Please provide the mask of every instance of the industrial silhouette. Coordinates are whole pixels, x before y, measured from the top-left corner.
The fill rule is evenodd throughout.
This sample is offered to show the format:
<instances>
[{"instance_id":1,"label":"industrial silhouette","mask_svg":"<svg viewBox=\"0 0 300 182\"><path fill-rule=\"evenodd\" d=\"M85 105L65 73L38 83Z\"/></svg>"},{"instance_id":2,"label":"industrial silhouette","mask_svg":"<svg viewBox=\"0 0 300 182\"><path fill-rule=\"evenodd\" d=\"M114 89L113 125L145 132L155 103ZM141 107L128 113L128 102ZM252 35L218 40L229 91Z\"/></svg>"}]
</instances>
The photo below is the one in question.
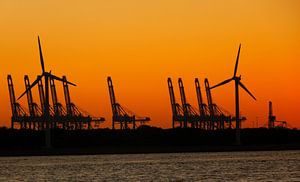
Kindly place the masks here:
<instances>
[{"instance_id":1,"label":"industrial silhouette","mask_svg":"<svg viewBox=\"0 0 300 182\"><path fill-rule=\"evenodd\" d=\"M172 127L175 128L178 122L180 128L183 127L184 117L183 110L181 106L176 102L175 97L173 86L171 78L168 78L167 82L168 82L169 93L170 97L172 112Z\"/></svg>"},{"instance_id":2,"label":"industrial silhouette","mask_svg":"<svg viewBox=\"0 0 300 182\"><path fill-rule=\"evenodd\" d=\"M207 98L208 107L209 115L209 120L208 129L212 130L217 129L233 128L232 127L232 122L230 122L234 119L232 118L230 113L224 109L223 109L215 103L213 101L211 92L209 82L207 78L205 78L205 86Z\"/></svg>"},{"instance_id":3,"label":"industrial silhouette","mask_svg":"<svg viewBox=\"0 0 300 182\"><path fill-rule=\"evenodd\" d=\"M136 115L132 112L127 109L116 102L116 99L112 81L111 77L107 77L107 81L108 85L110 98L113 116L112 117L112 128L115 129L115 125L118 124L120 125L119 129L129 129L129 125L132 125L132 128L135 129L137 124L138 123L143 124L151 120L150 119L149 117L140 117Z\"/></svg>"},{"instance_id":4,"label":"industrial silhouette","mask_svg":"<svg viewBox=\"0 0 300 182\"><path fill-rule=\"evenodd\" d=\"M209 120L209 116L207 108L207 106L203 101L200 85L198 78L195 78L195 84L197 99L198 103L198 107L200 116L200 128L205 129L209 128L208 127L207 121Z\"/></svg>"},{"instance_id":5,"label":"industrial silhouette","mask_svg":"<svg viewBox=\"0 0 300 182\"><path fill-rule=\"evenodd\" d=\"M268 128L273 128L277 127L286 128L287 126L287 122L285 121L280 121L276 120L276 116L273 113L273 106L272 101L269 101L269 109L268 124Z\"/></svg>"},{"instance_id":6,"label":"industrial silhouette","mask_svg":"<svg viewBox=\"0 0 300 182\"><path fill-rule=\"evenodd\" d=\"M93 117L89 114L81 109L72 101L68 85L77 86L73 83L68 81L66 76L60 77L53 75L50 70L48 73L45 68L40 39L38 36L38 42L40 61L42 72L31 84L28 75L24 75L25 91L16 99L12 77L10 74L7 77L12 114L11 121L11 129L36 130L45 132L45 141L46 147L51 148L51 143L50 139L54 137L50 132L55 129L71 132L72 130L84 133L91 129L99 129L101 124L106 119L102 117ZM228 132L229 139L233 131L227 129L236 128L235 134L237 143L240 143L240 135L241 121L246 120L246 117L242 117L239 112L239 87L242 87L252 98L256 100L252 93L241 83L241 76L237 76L237 72L241 46L239 45L234 71L233 77L211 87L207 78L204 79L204 87L206 95L207 105L204 101L199 79L195 77L195 84L198 106L194 107L189 103L185 93L185 90L182 78L178 78L178 82L181 104L176 102L173 84L171 78L167 79L169 93L172 112L172 131L166 130L171 136L173 131L176 132L188 130L197 132L192 135L198 136L198 131L204 132L200 136L208 136L210 132ZM118 129L122 130L133 129L137 129L144 132L154 132L161 133L160 129L144 125L150 121L150 117L138 116L117 102L111 77L107 77L107 81L112 111L112 129ZM231 82L235 80L235 116L233 116L219 105L213 102L212 89ZM283 127L287 127L286 121L277 121L273 113L272 102L269 102L269 107L268 128ZM62 83L65 103L65 107L58 99L56 88L56 81ZM22 98L26 93L27 98L28 112L19 104L18 99ZM36 85L38 86L39 100L39 104L33 99L32 90ZM52 99L52 106L50 103L50 95ZM176 137L180 138L180 134Z\"/></svg>"},{"instance_id":7,"label":"industrial silhouette","mask_svg":"<svg viewBox=\"0 0 300 182\"><path fill-rule=\"evenodd\" d=\"M45 95L43 109L43 116L42 118L44 122L46 125L46 147L48 147L48 149L51 145L50 138L50 117L49 98L49 83L50 79L54 79L60 81L64 81L63 79L51 74L51 70L50 72L46 72L45 69L43 57L42 50L39 37L38 38L38 43L40 56L40 60L42 69L42 74L38 76L36 80L30 85L26 86L27 87L25 91L18 99L19 99L29 91L41 80L42 80L42 77L44 77L45 89ZM70 82L67 82L70 84L76 86L76 85Z\"/></svg>"},{"instance_id":8,"label":"industrial silhouette","mask_svg":"<svg viewBox=\"0 0 300 182\"><path fill-rule=\"evenodd\" d=\"M182 105L178 104L176 101L172 82L171 77L167 79L171 104L172 112L172 123L173 128L179 127L180 128L189 128L187 127L195 128L199 128L205 130L211 130L231 128L232 127L231 122L233 119L228 112L218 106L212 100L212 96L209 87L209 83L207 78L204 83L205 83L207 99L207 106L203 101L202 94L200 88L200 84L198 78L195 78L195 83L198 105L198 110L187 102L186 96L185 94L183 82L181 78L178 79L178 82L181 99ZM179 126L176 124L179 123Z\"/></svg>"},{"instance_id":9,"label":"industrial silhouette","mask_svg":"<svg viewBox=\"0 0 300 182\"><path fill-rule=\"evenodd\" d=\"M192 128L198 128L201 122L200 120L200 116L197 112L195 108L188 103L186 97L183 82L181 78L180 79L179 77L178 82L180 93L182 105L184 117L184 128L187 128L189 122Z\"/></svg>"},{"instance_id":10,"label":"industrial silhouette","mask_svg":"<svg viewBox=\"0 0 300 182\"><path fill-rule=\"evenodd\" d=\"M45 71L44 61L41 46L40 39L38 36L38 41L40 60L42 70L42 74L37 76L37 78L31 85L27 74L24 78L26 90L20 96L18 100L27 94L27 98L29 110L29 116L20 105L20 104L16 102L13 84L11 75L7 76L12 112L12 123L11 127L14 128L15 123L19 123L21 129L32 129L45 130L46 147L49 148L51 147L50 134L50 129L58 128L60 124L63 129L83 129L83 124L87 124L89 130L91 127L91 122L93 121L100 122L104 121L104 118L92 118L89 116L84 116L76 106L71 102L69 90L68 85L77 86L76 85L68 81L65 76L62 78L56 76L48 72ZM59 101L58 103L54 79L63 83L65 97L66 103L66 113L65 111ZM41 108L33 101L31 89L38 84ZM52 95L53 107L50 107L49 100L49 81ZM44 76L44 80L45 88L43 85L42 79Z\"/></svg>"},{"instance_id":11,"label":"industrial silhouette","mask_svg":"<svg viewBox=\"0 0 300 182\"><path fill-rule=\"evenodd\" d=\"M12 114L11 121L11 128L14 129L14 125L15 123L19 123L20 125L20 129L24 129L26 128L26 124L30 121L29 118L26 113L24 109L16 100L15 94L14 87L11 75L8 75L7 77L9 92L10 99L11 105Z\"/></svg>"}]
</instances>

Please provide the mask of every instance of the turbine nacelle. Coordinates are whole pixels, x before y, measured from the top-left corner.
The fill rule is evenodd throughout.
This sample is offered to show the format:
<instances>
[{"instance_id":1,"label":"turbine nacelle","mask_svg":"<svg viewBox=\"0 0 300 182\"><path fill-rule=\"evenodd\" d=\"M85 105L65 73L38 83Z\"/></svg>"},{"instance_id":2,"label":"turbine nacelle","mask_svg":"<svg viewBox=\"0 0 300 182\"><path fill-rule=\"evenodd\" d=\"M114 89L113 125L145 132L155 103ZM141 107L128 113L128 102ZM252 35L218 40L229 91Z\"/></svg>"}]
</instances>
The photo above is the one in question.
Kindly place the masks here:
<instances>
[{"instance_id":1,"label":"turbine nacelle","mask_svg":"<svg viewBox=\"0 0 300 182\"><path fill-rule=\"evenodd\" d=\"M232 79L236 81L240 81L241 79L241 75L237 77L233 77Z\"/></svg>"}]
</instances>

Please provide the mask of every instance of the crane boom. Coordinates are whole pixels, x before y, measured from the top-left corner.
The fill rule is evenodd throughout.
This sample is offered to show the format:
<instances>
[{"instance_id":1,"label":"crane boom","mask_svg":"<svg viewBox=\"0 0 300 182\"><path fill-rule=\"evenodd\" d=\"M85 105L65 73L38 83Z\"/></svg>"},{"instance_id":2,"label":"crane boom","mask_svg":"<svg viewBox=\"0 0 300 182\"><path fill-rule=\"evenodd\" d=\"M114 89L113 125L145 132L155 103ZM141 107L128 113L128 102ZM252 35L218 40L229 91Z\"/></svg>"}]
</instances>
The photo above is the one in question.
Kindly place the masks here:
<instances>
[{"instance_id":1,"label":"crane boom","mask_svg":"<svg viewBox=\"0 0 300 182\"><path fill-rule=\"evenodd\" d=\"M113 115L116 115L117 113L116 101L115 94L112 81L111 77L108 77L107 80L109 89L109 93L110 97L111 105L113 113Z\"/></svg>"},{"instance_id":2,"label":"crane boom","mask_svg":"<svg viewBox=\"0 0 300 182\"><path fill-rule=\"evenodd\" d=\"M40 102L40 107L42 108L41 110L43 115L44 113L45 100L44 89L43 83L41 78L38 83L38 87Z\"/></svg>"},{"instance_id":3,"label":"crane boom","mask_svg":"<svg viewBox=\"0 0 300 182\"><path fill-rule=\"evenodd\" d=\"M66 76L63 76L63 81L64 79L63 86L64 94L65 98L65 102L67 111L67 115L71 115L69 116L73 115L71 105L71 100L69 90Z\"/></svg>"},{"instance_id":4,"label":"crane boom","mask_svg":"<svg viewBox=\"0 0 300 182\"><path fill-rule=\"evenodd\" d=\"M8 75L7 77L9 92L11 107L12 114L11 121L11 128L14 129L14 122L15 122L14 118L18 115L17 110L15 105L16 101L15 95L14 88L11 75Z\"/></svg>"},{"instance_id":5,"label":"crane boom","mask_svg":"<svg viewBox=\"0 0 300 182\"><path fill-rule=\"evenodd\" d=\"M50 85L52 100L54 111L54 113L57 117L59 114L58 101L57 96L55 83L53 78L50 78Z\"/></svg>"},{"instance_id":6,"label":"crane boom","mask_svg":"<svg viewBox=\"0 0 300 182\"><path fill-rule=\"evenodd\" d=\"M209 108L210 120L208 128L211 129L213 129L214 125L215 114L214 111L214 106L213 104L212 97L210 89L209 82L207 78L205 78L205 85L207 98L208 108Z\"/></svg>"},{"instance_id":7,"label":"crane boom","mask_svg":"<svg viewBox=\"0 0 300 182\"><path fill-rule=\"evenodd\" d=\"M11 104L12 116L17 116L18 114L17 115L17 110L15 106L16 100L14 89L14 87L11 75L8 75L7 77L9 92L10 100Z\"/></svg>"},{"instance_id":8,"label":"crane boom","mask_svg":"<svg viewBox=\"0 0 300 182\"><path fill-rule=\"evenodd\" d=\"M201 116L205 116L205 103L204 105L201 91L200 84L198 78L195 78L195 83L197 98L199 110Z\"/></svg>"},{"instance_id":9,"label":"crane boom","mask_svg":"<svg viewBox=\"0 0 300 182\"><path fill-rule=\"evenodd\" d=\"M33 100L31 89L26 93L27 97L28 105L30 116L35 117L35 113L34 109ZM25 75L24 78L25 85L25 89L28 89L30 86L29 78L28 75Z\"/></svg>"},{"instance_id":10,"label":"crane boom","mask_svg":"<svg viewBox=\"0 0 300 182\"><path fill-rule=\"evenodd\" d=\"M174 120L178 113L177 112L176 107L176 103L174 91L172 83L171 78L168 78L167 83L168 81L168 86L170 98L171 105L172 111L172 125L174 129L175 122Z\"/></svg>"},{"instance_id":11,"label":"crane boom","mask_svg":"<svg viewBox=\"0 0 300 182\"><path fill-rule=\"evenodd\" d=\"M212 116L214 115L213 103L209 84L207 77L205 80L205 84L207 99L208 106L211 117Z\"/></svg>"}]
</instances>

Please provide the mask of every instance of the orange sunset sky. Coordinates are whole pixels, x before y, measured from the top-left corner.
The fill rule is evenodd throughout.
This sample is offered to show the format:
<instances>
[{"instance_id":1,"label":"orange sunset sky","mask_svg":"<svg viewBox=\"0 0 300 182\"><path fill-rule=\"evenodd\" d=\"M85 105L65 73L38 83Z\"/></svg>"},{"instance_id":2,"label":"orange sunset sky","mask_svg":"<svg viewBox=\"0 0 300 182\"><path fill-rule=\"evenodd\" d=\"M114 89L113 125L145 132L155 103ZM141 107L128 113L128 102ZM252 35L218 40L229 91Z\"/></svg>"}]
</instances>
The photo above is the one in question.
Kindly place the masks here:
<instances>
[{"instance_id":1,"label":"orange sunset sky","mask_svg":"<svg viewBox=\"0 0 300 182\"><path fill-rule=\"evenodd\" d=\"M268 113L268 101L272 99L277 120L286 120L290 127L300 128L299 110L300 98L300 0L153 0L149 1L133 0L91 0L87 1L71 0L58 1L48 0L29 0L25 1L9 0L0 0L0 118L0 126L9 126L11 114L6 76L12 74L17 98L24 90L24 75L28 73L31 83L41 71L37 42L37 35L41 36L46 70L58 76L67 75L68 79L79 86L70 88L72 101L95 116L104 116L106 120L102 127L111 127L111 109L106 79L107 76L112 76L115 91L118 102L138 114L152 117L149 125L167 128L171 127L171 110L167 85L167 76L172 78L178 103L180 99L177 78L182 77L188 102L197 107L194 77L201 79L202 92L206 100L206 95L204 91L204 78L209 78L210 86L232 77L238 45L242 43L238 74L242 76L242 81L257 98L257 102L240 89L240 109L242 114L248 118L242 127L254 127L257 120L259 126L266 126ZM214 102L234 114L234 82L211 91ZM59 101L64 104L62 87L58 85ZM20 101L23 106L27 108L25 96ZM38 104L37 88L34 88L35 100Z\"/></svg>"}]
</instances>

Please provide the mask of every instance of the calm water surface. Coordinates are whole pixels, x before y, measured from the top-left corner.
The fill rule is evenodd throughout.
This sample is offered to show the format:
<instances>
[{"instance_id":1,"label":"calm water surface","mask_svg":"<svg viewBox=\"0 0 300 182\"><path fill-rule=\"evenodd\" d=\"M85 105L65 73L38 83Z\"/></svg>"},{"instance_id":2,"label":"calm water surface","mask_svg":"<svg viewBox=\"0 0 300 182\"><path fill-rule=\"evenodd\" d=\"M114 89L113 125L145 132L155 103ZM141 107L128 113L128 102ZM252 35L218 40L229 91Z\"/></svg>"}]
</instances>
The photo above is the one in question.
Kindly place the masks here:
<instances>
[{"instance_id":1,"label":"calm water surface","mask_svg":"<svg viewBox=\"0 0 300 182\"><path fill-rule=\"evenodd\" d=\"M300 151L273 151L271 152L235 152L205 153L185 153L163 154L141 154L119 155L97 155L75 156L26 157L4 157L0 158L0 181L300 181Z\"/></svg>"}]
</instances>

